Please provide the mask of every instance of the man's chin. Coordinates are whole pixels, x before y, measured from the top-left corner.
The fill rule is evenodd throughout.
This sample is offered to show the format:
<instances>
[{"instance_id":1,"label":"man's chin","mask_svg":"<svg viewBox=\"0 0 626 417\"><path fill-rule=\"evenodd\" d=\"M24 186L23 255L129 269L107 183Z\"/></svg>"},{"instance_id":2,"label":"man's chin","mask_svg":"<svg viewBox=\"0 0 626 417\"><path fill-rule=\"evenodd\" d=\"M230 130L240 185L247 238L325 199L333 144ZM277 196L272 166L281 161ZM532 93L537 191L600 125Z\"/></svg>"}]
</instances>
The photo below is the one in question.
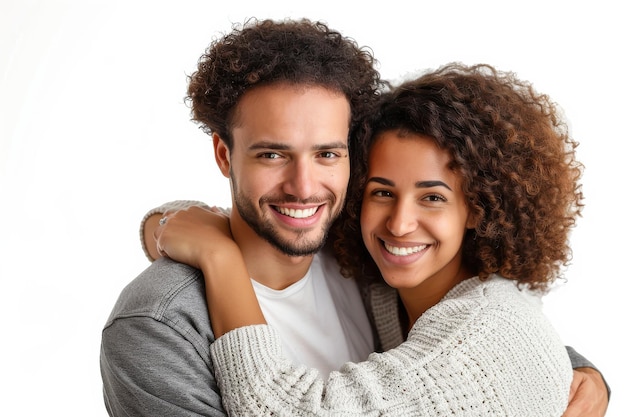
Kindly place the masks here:
<instances>
[{"instance_id":1,"label":"man's chin","mask_svg":"<svg viewBox=\"0 0 626 417\"><path fill-rule=\"evenodd\" d=\"M323 238L313 241L305 241L302 237L288 241L276 239L277 238L265 239L270 243L278 250L284 254L293 257L311 256L320 251L323 247L326 240L326 235Z\"/></svg>"},{"instance_id":2,"label":"man's chin","mask_svg":"<svg viewBox=\"0 0 626 417\"><path fill-rule=\"evenodd\" d=\"M309 249L305 250L299 249L291 251L283 251L287 256L292 257L305 257L314 255L320 251L321 250L321 246L319 246L313 249Z\"/></svg>"},{"instance_id":3,"label":"man's chin","mask_svg":"<svg viewBox=\"0 0 626 417\"><path fill-rule=\"evenodd\" d=\"M267 242L280 252L288 256L297 257L310 256L320 251L325 244L329 227L325 222L321 222L314 227L307 229L298 229L290 228L283 224L277 223L271 218L267 218L262 221L260 217L246 216L241 216L248 225L256 234Z\"/></svg>"}]
</instances>

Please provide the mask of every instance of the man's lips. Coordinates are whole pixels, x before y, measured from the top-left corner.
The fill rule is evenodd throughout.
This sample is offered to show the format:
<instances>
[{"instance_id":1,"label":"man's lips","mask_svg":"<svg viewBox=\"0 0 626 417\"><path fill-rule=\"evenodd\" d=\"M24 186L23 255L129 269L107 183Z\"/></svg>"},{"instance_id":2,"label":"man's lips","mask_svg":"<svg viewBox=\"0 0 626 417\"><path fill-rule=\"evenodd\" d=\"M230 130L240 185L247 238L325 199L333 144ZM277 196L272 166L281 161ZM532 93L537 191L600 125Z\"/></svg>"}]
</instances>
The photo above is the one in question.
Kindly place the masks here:
<instances>
[{"instance_id":1,"label":"man's lips","mask_svg":"<svg viewBox=\"0 0 626 417\"><path fill-rule=\"evenodd\" d=\"M276 211L286 216L297 219L302 219L312 217L319 210L319 206L301 209L300 208L296 209L277 206L272 206Z\"/></svg>"},{"instance_id":2,"label":"man's lips","mask_svg":"<svg viewBox=\"0 0 626 417\"><path fill-rule=\"evenodd\" d=\"M325 203L320 205L304 207L289 207L285 206L271 205L272 210L276 213L277 219L288 227L300 229L304 228L306 229L317 226L324 212Z\"/></svg>"}]
</instances>

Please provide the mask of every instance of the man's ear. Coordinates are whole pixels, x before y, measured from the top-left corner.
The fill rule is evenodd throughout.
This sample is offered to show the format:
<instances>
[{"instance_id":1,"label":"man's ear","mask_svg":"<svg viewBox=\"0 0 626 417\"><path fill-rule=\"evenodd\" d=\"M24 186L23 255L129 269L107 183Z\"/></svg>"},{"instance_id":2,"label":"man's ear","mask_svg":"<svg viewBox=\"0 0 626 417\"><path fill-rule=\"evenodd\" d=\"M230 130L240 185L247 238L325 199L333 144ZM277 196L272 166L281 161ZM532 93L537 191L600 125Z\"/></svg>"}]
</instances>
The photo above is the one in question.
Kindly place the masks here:
<instances>
[{"instance_id":1,"label":"man's ear","mask_svg":"<svg viewBox=\"0 0 626 417\"><path fill-rule=\"evenodd\" d=\"M213 140L214 154L216 162L219 168L222 173L226 178L230 178L230 151L228 147L222 138L216 133L212 133Z\"/></svg>"}]
</instances>

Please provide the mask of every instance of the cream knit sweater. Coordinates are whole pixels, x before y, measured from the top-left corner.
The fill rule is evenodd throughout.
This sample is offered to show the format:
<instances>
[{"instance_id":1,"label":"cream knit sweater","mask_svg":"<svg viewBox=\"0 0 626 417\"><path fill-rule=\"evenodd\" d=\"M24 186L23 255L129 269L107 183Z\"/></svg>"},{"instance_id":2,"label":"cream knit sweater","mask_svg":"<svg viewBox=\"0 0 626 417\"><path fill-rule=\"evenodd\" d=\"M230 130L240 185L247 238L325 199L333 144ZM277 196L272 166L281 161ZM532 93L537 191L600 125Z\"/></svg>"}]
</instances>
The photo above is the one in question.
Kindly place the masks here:
<instances>
[{"instance_id":1,"label":"cream knit sweater","mask_svg":"<svg viewBox=\"0 0 626 417\"><path fill-rule=\"evenodd\" d=\"M540 417L561 416L566 407L572 375L571 362L558 336L542 313L540 300L517 289L515 282L495 276L484 282L474 278L464 281L451 290L442 301L427 311L414 325L406 342L384 353L373 353L366 362L345 364L339 372L333 372L327 381L320 379L316 370L294 365L281 355L279 336L267 325L248 326L229 332L210 346L224 406L230 416L498 416ZM382 317L378 313L389 308L389 303L380 303L394 298L384 296L385 289L374 289L380 294L371 298L374 317Z\"/></svg>"}]
</instances>

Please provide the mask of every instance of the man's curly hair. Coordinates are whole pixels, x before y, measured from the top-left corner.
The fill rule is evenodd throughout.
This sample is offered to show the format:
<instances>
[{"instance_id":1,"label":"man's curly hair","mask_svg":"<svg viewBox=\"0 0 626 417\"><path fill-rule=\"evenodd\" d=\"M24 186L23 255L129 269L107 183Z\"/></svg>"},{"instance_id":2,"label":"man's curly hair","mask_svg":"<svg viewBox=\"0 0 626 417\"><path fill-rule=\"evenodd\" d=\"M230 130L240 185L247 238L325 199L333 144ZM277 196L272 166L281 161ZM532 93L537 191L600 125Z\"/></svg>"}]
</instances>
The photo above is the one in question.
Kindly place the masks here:
<instances>
[{"instance_id":1,"label":"man's curly hair","mask_svg":"<svg viewBox=\"0 0 626 417\"><path fill-rule=\"evenodd\" d=\"M346 209L334 230L334 244L344 275L371 279L375 265L362 242L359 221L363 189L367 171L367 151L383 131L398 130L400 135L419 134L430 136L439 147L448 151L453 159L450 166L463 180L463 189L470 212L477 215L477 227L466 234L463 243L463 262L484 280L493 272L536 290L545 291L572 259L568 236L584 205L580 182L583 166L575 159L575 150L578 145L569 135L567 126L560 116L559 108L547 95L536 92L530 83L519 80L514 73L498 71L489 65L468 66L452 63L404 83L384 96L378 113L372 122L373 136L354 159L361 161L353 170Z\"/></svg>"},{"instance_id":2,"label":"man's curly hair","mask_svg":"<svg viewBox=\"0 0 626 417\"><path fill-rule=\"evenodd\" d=\"M213 41L199 60L197 70L189 78L186 101L192 110L192 119L208 134L217 133L232 150L231 128L237 105L243 94L255 87L277 83L309 86L321 86L345 95L351 106L350 137L363 126L362 118L371 114L374 105L387 85L375 68L377 63L369 49L359 47L355 41L330 28L322 22L312 22L307 19L274 21L251 19L241 25L235 25L232 31L221 38Z\"/></svg>"}]
</instances>

